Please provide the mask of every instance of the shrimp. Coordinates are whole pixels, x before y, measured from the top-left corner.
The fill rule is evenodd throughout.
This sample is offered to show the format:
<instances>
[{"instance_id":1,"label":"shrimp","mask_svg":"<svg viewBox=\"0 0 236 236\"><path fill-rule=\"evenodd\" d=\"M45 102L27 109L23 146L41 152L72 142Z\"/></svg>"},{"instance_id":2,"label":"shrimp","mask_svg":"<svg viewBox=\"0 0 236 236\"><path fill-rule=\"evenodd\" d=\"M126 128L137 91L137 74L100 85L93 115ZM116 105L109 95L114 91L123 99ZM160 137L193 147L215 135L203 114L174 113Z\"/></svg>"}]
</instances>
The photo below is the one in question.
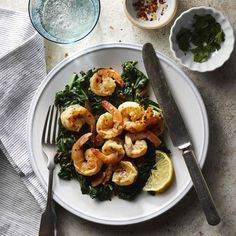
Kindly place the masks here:
<instances>
[{"instance_id":1,"label":"shrimp","mask_svg":"<svg viewBox=\"0 0 236 236\"><path fill-rule=\"evenodd\" d=\"M159 146L161 142L159 138L152 132L148 130L146 130L135 134L129 133L125 135L125 142L124 146L126 153L127 156L133 158L137 158L142 156L146 154L148 147L146 141L143 139L147 139L152 142L155 146ZM135 142L134 144L132 143Z\"/></svg>"},{"instance_id":2,"label":"shrimp","mask_svg":"<svg viewBox=\"0 0 236 236\"><path fill-rule=\"evenodd\" d=\"M71 105L66 108L61 114L60 119L61 117L61 122L64 127L69 130L79 132L83 125L86 123L90 126L90 129L92 133L95 133L95 123L96 121L93 115L85 108L77 104L73 105Z\"/></svg>"},{"instance_id":3,"label":"shrimp","mask_svg":"<svg viewBox=\"0 0 236 236\"><path fill-rule=\"evenodd\" d=\"M148 107L146 111L146 115L145 117L147 125L147 128L152 130L155 134L157 136L161 135L163 133L164 129L164 121L162 116L161 113L160 113L156 111L151 107Z\"/></svg>"},{"instance_id":4,"label":"shrimp","mask_svg":"<svg viewBox=\"0 0 236 236\"><path fill-rule=\"evenodd\" d=\"M97 121L96 128L97 132L101 137L105 139L109 139L117 136L122 133L123 129L123 121L121 113L118 110L118 109L108 102L104 100L102 101L101 102L102 106L108 111L100 116Z\"/></svg>"},{"instance_id":5,"label":"shrimp","mask_svg":"<svg viewBox=\"0 0 236 236\"><path fill-rule=\"evenodd\" d=\"M148 148L147 144L145 140L136 140L134 144L129 134L125 135L125 142L124 146L125 150L127 156L133 158L137 158L142 156L146 154Z\"/></svg>"},{"instance_id":6,"label":"shrimp","mask_svg":"<svg viewBox=\"0 0 236 236\"><path fill-rule=\"evenodd\" d=\"M116 164L109 164L106 169L105 171L100 172L95 176L94 177L91 182L91 186L94 187L95 187L101 184L105 185L109 182L112 177L113 173L116 168Z\"/></svg>"},{"instance_id":7,"label":"shrimp","mask_svg":"<svg viewBox=\"0 0 236 236\"><path fill-rule=\"evenodd\" d=\"M87 142L92 135L92 133L87 133L80 137L74 144L72 148L71 154L71 158L73 161L74 166L76 171L80 174L86 176L91 176L96 174L101 170L103 163L100 159L95 156L93 152L93 148L87 149L84 154L82 146Z\"/></svg>"},{"instance_id":8,"label":"shrimp","mask_svg":"<svg viewBox=\"0 0 236 236\"><path fill-rule=\"evenodd\" d=\"M123 146L123 141L118 138L112 138L114 139L107 140L104 144L102 148L102 153L101 151L97 149L93 149L93 154L103 162L103 163L108 164L113 164L118 162L124 157L125 153Z\"/></svg>"},{"instance_id":9,"label":"shrimp","mask_svg":"<svg viewBox=\"0 0 236 236\"><path fill-rule=\"evenodd\" d=\"M123 186L127 186L132 184L136 181L138 174L138 172L134 164L128 161L121 161L118 165L115 171L114 172L112 177L112 181L116 183L118 185Z\"/></svg>"},{"instance_id":10,"label":"shrimp","mask_svg":"<svg viewBox=\"0 0 236 236\"><path fill-rule=\"evenodd\" d=\"M90 82L90 87L93 93L94 93L99 96L111 96L115 90L116 86L116 81L122 88L124 85L124 83L119 73L114 70L110 68L102 68L104 69L100 69L91 77Z\"/></svg>"},{"instance_id":11,"label":"shrimp","mask_svg":"<svg viewBox=\"0 0 236 236\"><path fill-rule=\"evenodd\" d=\"M161 114L153 109L152 107L148 107L145 111L144 109L141 105L135 102L123 102L118 108L118 109L122 115L124 124L124 129L132 133L135 133L140 132L146 129L148 127L146 126L151 126L159 124L161 122L162 118Z\"/></svg>"},{"instance_id":12,"label":"shrimp","mask_svg":"<svg viewBox=\"0 0 236 236\"><path fill-rule=\"evenodd\" d=\"M158 136L156 136L153 132L149 130L146 130L138 133L132 134L131 133L125 136L128 136L131 140L131 142L137 141L135 142L139 141L137 140L147 139L155 145L156 147L160 145L161 143L161 141ZM128 143L129 145L130 141L128 138ZM125 141L126 147L127 145Z\"/></svg>"},{"instance_id":13,"label":"shrimp","mask_svg":"<svg viewBox=\"0 0 236 236\"><path fill-rule=\"evenodd\" d=\"M145 114L145 111L143 107L139 104L135 102L123 102L118 108L123 118L124 125L124 129L132 133L134 133L142 131L146 128L146 125L143 118Z\"/></svg>"},{"instance_id":14,"label":"shrimp","mask_svg":"<svg viewBox=\"0 0 236 236\"><path fill-rule=\"evenodd\" d=\"M144 119L146 119L147 126L150 126L155 125L162 121L163 118L162 117L161 113L158 112L151 107L148 107L145 112L145 115Z\"/></svg>"},{"instance_id":15,"label":"shrimp","mask_svg":"<svg viewBox=\"0 0 236 236\"><path fill-rule=\"evenodd\" d=\"M109 164L106 169L104 173L104 178L102 184L105 185L107 184L112 177L113 174L116 168L117 164L117 163L115 164Z\"/></svg>"}]
</instances>

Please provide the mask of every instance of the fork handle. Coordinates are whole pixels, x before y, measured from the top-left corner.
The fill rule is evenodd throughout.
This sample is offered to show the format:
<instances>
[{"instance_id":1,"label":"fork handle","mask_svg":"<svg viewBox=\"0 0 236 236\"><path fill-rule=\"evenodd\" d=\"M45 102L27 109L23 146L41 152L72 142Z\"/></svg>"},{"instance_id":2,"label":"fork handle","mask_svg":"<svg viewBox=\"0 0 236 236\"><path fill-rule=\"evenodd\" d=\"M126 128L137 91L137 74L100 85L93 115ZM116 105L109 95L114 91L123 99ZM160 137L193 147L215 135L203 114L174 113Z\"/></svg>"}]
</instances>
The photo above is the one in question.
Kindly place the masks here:
<instances>
[{"instance_id":1,"label":"fork handle","mask_svg":"<svg viewBox=\"0 0 236 236\"><path fill-rule=\"evenodd\" d=\"M39 236L53 236L55 235L56 223L56 218L53 200L52 195L53 176L53 174L54 168L53 168L49 170L49 175L48 190L47 203L46 208L43 214L42 214L39 232Z\"/></svg>"}]
</instances>

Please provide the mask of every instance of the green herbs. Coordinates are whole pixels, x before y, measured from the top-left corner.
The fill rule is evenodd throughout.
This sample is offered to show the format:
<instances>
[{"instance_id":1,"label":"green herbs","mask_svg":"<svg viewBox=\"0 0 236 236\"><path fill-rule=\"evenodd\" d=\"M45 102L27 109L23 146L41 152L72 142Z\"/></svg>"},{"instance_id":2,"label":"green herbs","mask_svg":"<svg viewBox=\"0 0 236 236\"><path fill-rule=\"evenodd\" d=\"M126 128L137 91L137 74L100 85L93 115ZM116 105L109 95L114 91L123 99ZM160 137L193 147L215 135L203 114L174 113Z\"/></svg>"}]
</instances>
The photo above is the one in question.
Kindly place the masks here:
<instances>
[{"instance_id":1,"label":"green herbs","mask_svg":"<svg viewBox=\"0 0 236 236\"><path fill-rule=\"evenodd\" d=\"M141 191L146 182L155 163L155 147L148 141L148 150L144 157L132 160L132 161L138 170L138 176L136 182L129 186L119 186L109 180L105 185L101 184L93 188L91 184L94 176L90 177L81 175L76 171L71 158L71 152L73 144L84 134L90 132L90 127L85 125L81 129L79 132L74 132L66 129L60 124L59 134L57 140L57 153L54 160L56 164L60 165L60 170L58 175L61 179L66 180L76 179L80 184L82 194L88 194L90 197L100 201L111 200L112 196L116 195L120 198L128 200L134 199ZM100 68L88 70L87 72L74 73L71 82L67 85L66 85L64 90L57 92L55 99L55 105L62 111L70 105L79 104L89 109L93 115L100 115L106 112L100 102L105 98L103 97L95 95L90 89L90 79L96 71ZM133 101L137 102L145 107L151 106L156 110L160 111L158 104L150 100L147 92L148 90L148 78L140 71L136 67L137 61L129 61L122 64L123 71L121 75L124 82L123 88L117 85L113 94L105 99L116 107L127 101ZM87 142L84 146L84 150L96 146L91 142ZM104 164L102 171L106 170L107 166Z\"/></svg>"},{"instance_id":2,"label":"green herbs","mask_svg":"<svg viewBox=\"0 0 236 236\"><path fill-rule=\"evenodd\" d=\"M122 64L123 72L121 75L125 85L123 88L120 88L115 91L114 96L116 96L120 99L114 99L114 104L120 105L122 103L126 101L134 101L143 104L145 103L145 99L147 99L147 93L146 95L147 90L148 78L140 71L136 68L137 61L129 61L127 62Z\"/></svg>"},{"instance_id":3,"label":"green herbs","mask_svg":"<svg viewBox=\"0 0 236 236\"><path fill-rule=\"evenodd\" d=\"M225 35L219 23L216 22L215 18L208 14L203 16L195 15L194 16L195 21L192 26L192 30L185 28L183 28L177 33L176 38L179 47L182 51L186 52L190 51L193 53L194 61L201 63L207 61L212 53L217 50L221 49L221 44L225 39Z\"/></svg>"}]
</instances>

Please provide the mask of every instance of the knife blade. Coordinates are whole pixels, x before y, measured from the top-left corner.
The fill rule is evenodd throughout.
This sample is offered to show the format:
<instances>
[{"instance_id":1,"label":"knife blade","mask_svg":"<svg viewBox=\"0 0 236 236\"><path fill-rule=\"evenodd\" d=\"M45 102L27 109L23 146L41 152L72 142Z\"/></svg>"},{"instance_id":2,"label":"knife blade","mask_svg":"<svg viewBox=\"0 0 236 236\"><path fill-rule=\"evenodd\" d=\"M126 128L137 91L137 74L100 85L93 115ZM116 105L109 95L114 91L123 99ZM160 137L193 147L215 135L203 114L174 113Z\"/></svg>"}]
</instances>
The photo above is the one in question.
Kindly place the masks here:
<instances>
[{"instance_id":1,"label":"knife blade","mask_svg":"<svg viewBox=\"0 0 236 236\"><path fill-rule=\"evenodd\" d=\"M197 194L201 205L205 214L207 220L210 225L216 225L220 223L220 218L215 206L214 202L208 187L196 159L192 146L190 137L183 120L178 108L169 88L162 68L159 60L153 47L151 43L146 43L143 47L142 52L143 60L145 68L155 95L159 105L162 110L163 115L165 123L169 132L170 136L174 146L181 150L187 167Z\"/></svg>"}]
</instances>

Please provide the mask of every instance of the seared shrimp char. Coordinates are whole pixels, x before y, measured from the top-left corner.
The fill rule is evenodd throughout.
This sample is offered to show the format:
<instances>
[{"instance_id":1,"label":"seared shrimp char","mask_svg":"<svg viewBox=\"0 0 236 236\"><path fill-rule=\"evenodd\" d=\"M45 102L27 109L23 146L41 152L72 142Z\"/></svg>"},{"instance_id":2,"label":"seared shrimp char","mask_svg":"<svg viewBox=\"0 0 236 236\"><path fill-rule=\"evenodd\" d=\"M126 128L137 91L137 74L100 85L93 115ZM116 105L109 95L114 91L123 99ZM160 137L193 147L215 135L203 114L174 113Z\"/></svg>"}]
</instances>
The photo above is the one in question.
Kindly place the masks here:
<instances>
[{"instance_id":1,"label":"seared shrimp char","mask_svg":"<svg viewBox=\"0 0 236 236\"><path fill-rule=\"evenodd\" d=\"M92 91L94 93L99 96L111 96L115 90L116 86L116 82L117 83L122 87L123 87L124 83L119 73L112 69L108 68L103 68L105 69L100 69L91 77L90 82L90 88Z\"/></svg>"},{"instance_id":2,"label":"seared shrimp char","mask_svg":"<svg viewBox=\"0 0 236 236\"><path fill-rule=\"evenodd\" d=\"M91 176L96 174L101 170L103 163L100 159L95 156L93 152L93 148L87 149L84 154L83 147L83 145L87 142L92 135L92 133L87 133L80 137L74 144L72 148L71 157L72 158L75 169L79 174L86 176Z\"/></svg>"},{"instance_id":3,"label":"seared shrimp char","mask_svg":"<svg viewBox=\"0 0 236 236\"><path fill-rule=\"evenodd\" d=\"M93 149L93 154L103 162L103 163L108 164L112 164L117 163L124 157L125 153L123 146L123 141L118 138L112 138L114 139L107 140L104 144L101 151L97 149Z\"/></svg>"},{"instance_id":4,"label":"seared shrimp char","mask_svg":"<svg viewBox=\"0 0 236 236\"><path fill-rule=\"evenodd\" d=\"M97 121L96 128L97 132L101 137L105 139L109 139L117 136L121 134L123 130L123 121L122 116L118 109L108 102L104 100L104 101L101 102L102 106L109 112L107 112L101 115Z\"/></svg>"},{"instance_id":5,"label":"seared shrimp char","mask_svg":"<svg viewBox=\"0 0 236 236\"><path fill-rule=\"evenodd\" d=\"M71 105L66 108L61 114L61 122L64 127L69 130L79 132L82 127L86 122L90 127L91 132L94 133L95 131L95 119L91 112L85 108L77 104L73 105Z\"/></svg>"},{"instance_id":6,"label":"seared shrimp char","mask_svg":"<svg viewBox=\"0 0 236 236\"><path fill-rule=\"evenodd\" d=\"M156 111L151 107L148 107L145 112L145 118L147 122L147 126L152 126L156 125L161 122L162 122L162 118L161 113L160 113Z\"/></svg>"}]
</instances>

